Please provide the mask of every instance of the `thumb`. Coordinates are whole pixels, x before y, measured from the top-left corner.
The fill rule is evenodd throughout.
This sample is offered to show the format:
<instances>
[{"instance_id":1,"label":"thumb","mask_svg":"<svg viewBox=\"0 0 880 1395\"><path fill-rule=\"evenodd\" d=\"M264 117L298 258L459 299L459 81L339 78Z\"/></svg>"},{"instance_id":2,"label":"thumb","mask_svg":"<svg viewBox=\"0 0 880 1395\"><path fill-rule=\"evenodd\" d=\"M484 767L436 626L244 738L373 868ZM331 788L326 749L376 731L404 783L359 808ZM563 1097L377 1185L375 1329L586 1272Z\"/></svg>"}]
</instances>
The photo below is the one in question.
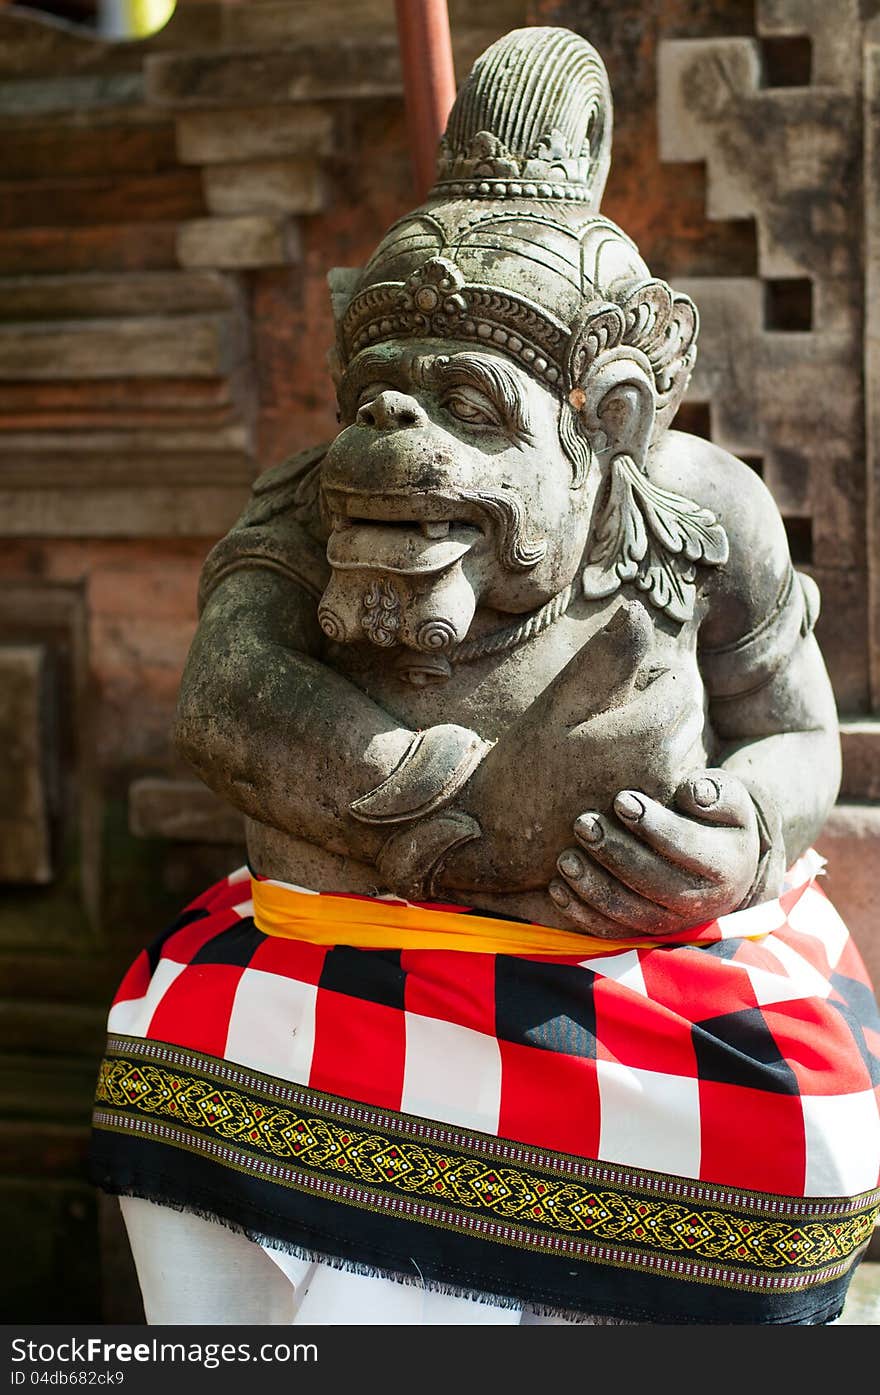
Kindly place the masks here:
<instances>
[{"instance_id":1,"label":"thumb","mask_svg":"<svg viewBox=\"0 0 880 1395\"><path fill-rule=\"evenodd\" d=\"M600 713L623 704L631 695L640 664L649 650L653 633L653 626L644 606L637 602L623 602L606 625L588 639L534 705L546 704L546 715L568 728L586 721Z\"/></svg>"},{"instance_id":2,"label":"thumb","mask_svg":"<svg viewBox=\"0 0 880 1395\"><path fill-rule=\"evenodd\" d=\"M750 793L739 777L719 768L699 771L689 776L678 788L674 797L676 805L685 813L705 822L722 826L747 828L757 819Z\"/></svg>"}]
</instances>

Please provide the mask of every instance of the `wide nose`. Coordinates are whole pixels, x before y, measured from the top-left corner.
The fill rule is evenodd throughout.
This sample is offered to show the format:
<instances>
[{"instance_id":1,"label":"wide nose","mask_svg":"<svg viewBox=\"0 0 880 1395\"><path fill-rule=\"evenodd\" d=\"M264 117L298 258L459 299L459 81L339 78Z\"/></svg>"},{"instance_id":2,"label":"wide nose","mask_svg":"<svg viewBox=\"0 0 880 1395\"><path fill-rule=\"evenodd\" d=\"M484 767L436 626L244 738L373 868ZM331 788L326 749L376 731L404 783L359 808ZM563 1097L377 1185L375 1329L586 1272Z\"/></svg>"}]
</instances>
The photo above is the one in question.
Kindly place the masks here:
<instances>
[{"instance_id":1,"label":"wide nose","mask_svg":"<svg viewBox=\"0 0 880 1395\"><path fill-rule=\"evenodd\" d=\"M391 431L419 426L427 423L427 416L415 398L397 391L385 390L369 402L359 408L356 417L357 424L383 431Z\"/></svg>"}]
</instances>

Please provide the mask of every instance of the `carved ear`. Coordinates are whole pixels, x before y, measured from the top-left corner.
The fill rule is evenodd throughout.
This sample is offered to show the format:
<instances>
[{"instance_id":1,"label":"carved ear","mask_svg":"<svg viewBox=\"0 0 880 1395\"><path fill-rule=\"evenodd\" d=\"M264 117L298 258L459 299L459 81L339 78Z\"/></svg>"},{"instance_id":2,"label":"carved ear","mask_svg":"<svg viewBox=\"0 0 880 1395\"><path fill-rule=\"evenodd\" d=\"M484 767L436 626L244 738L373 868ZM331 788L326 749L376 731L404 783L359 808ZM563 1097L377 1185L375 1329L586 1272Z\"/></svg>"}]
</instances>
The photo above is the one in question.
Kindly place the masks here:
<instances>
[{"instance_id":1,"label":"carved ear","mask_svg":"<svg viewBox=\"0 0 880 1395\"><path fill-rule=\"evenodd\" d=\"M587 371L581 386L570 394L570 401L580 415L581 425L597 453L610 451L611 455L627 454L643 469L655 424L655 387L650 363L641 351L622 345L600 354Z\"/></svg>"},{"instance_id":2,"label":"carved ear","mask_svg":"<svg viewBox=\"0 0 880 1395\"><path fill-rule=\"evenodd\" d=\"M337 267L330 270L327 274L327 281L329 286L333 313L335 324L339 324L351 300L362 273L362 269Z\"/></svg>"}]
</instances>

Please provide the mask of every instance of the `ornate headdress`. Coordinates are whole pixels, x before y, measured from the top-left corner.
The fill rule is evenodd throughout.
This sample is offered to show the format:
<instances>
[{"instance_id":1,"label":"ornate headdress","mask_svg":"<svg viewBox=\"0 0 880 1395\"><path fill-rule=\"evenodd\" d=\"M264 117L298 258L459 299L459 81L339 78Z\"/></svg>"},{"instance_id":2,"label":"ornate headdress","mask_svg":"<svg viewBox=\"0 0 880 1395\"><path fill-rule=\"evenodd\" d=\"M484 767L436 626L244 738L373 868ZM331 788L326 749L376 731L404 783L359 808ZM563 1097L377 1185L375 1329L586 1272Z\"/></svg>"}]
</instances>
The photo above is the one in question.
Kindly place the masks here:
<instances>
[{"instance_id":1,"label":"ornate headdress","mask_svg":"<svg viewBox=\"0 0 880 1395\"><path fill-rule=\"evenodd\" d=\"M408 336L477 343L513 358L560 398L559 435L574 468L574 485L582 483L592 459L589 387L609 380L604 369L634 363L653 398L653 440L669 425L683 397L695 362L698 316L692 300L651 275L633 242L598 210L610 161L612 105L603 61L588 42L569 30L537 27L513 31L484 51L459 91L439 152L437 181L423 206L394 224L363 271L330 273L340 368L367 347ZM645 459L622 450L611 458L581 580L586 594L604 596L632 582L651 603L679 622L694 613L696 564L722 566L728 554L725 531L712 514L686 498L660 488L648 478Z\"/></svg>"},{"instance_id":2,"label":"ornate headdress","mask_svg":"<svg viewBox=\"0 0 880 1395\"><path fill-rule=\"evenodd\" d=\"M363 271L330 273L338 326L337 352L343 366L365 347L409 335L480 342L517 360L577 411L577 394L591 365L602 351L625 345L643 355L655 387L658 432L668 426L687 385L696 355L697 313L691 300L652 276L629 237L598 212L610 161L612 109L606 71L597 51L585 40L568 30L537 27L513 31L484 51L460 89L439 149L437 181L423 206L394 224Z\"/></svg>"}]
</instances>

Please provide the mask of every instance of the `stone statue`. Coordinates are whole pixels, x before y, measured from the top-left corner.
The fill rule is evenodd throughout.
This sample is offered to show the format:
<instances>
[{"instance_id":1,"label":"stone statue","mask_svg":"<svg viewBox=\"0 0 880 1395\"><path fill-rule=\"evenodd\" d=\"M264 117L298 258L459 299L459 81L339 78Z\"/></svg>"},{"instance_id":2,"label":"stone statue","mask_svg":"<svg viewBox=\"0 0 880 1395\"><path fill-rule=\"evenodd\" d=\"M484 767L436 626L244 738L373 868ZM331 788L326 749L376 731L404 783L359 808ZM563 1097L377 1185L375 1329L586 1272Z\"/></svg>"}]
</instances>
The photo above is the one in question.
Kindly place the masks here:
<instances>
[{"instance_id":1,"label":"stone statue","mask_svg":"<svg viewBox=\"0 0 880 1395\"><path fill-rule=\"evenodd\" d=\"M695 361L699 317L691 300L651 275L631 241L598 211L611 153L611 101L599 56L561 31L545 47L536 30L493 47L463 88L441 147L437 183L425 205L393 226L364 270L330 273L338 336L333 361L341 430L333 442L262 475L241 521L211 556L202 581L202 619L181 689L177 744L208 785L247 813L251 865L268 876L328 890L390 890L411 898L440 897L599 934L656 933L738 909L777 893L783 871L812 843L837 795L840 766L834 699L812 632L819 601L813 582L792 572L783 525L770 495L750 469L713 444L670 429ZM537 60L546 66L546 97L530 108L509 103L506 76L521 82Z\"/></svg>"},{"instance_id":2,"label":"stone statue","mask_svg":"<svg viewBox=\"0 0 880 1395\"><path fill-rule=\"evenodd\" d=\"M485 52L457 94L427 202L391 227L364 269L331 272L340 431L333 440L261 475L240 521L209 555L201 580L201 618L180 689L176 744L207 784L247 815L251 901L245 868L197 900L131 971L114 1004L96 1111L95 1179L122 1201L152 1320L246 1320L253 1307L279 1321L314 1321L314 1296L340 1267L472 1309L555 1320L826 1322L836 1316L876 1212L880 1121L856 1018L876 1011L856 952L814 880L819 860L808 851L838 793L840 758L834 699L814 636L818 589L792 569L782 519L761 480L727 451L672 427L697 355L697 307L650 272L629 237L599 212L611 151L611 101L603 63L587 41L566 30L533 28L513 32ZM279 1308L259 1274L200 1309L193 1299L245 1262L233 1242L290 1280ZM795 1230L779 1277L779 1205ZM845 1029L832 1003L853 983ZM353 1320L350 1292L331 1316L317 1321ZM376 1321L410 1321L391 1300ZM179 1211L220 1218L244 1239ZM809 1074L797 1033L810 1021Z\"/></svg>"}]
</instances>

